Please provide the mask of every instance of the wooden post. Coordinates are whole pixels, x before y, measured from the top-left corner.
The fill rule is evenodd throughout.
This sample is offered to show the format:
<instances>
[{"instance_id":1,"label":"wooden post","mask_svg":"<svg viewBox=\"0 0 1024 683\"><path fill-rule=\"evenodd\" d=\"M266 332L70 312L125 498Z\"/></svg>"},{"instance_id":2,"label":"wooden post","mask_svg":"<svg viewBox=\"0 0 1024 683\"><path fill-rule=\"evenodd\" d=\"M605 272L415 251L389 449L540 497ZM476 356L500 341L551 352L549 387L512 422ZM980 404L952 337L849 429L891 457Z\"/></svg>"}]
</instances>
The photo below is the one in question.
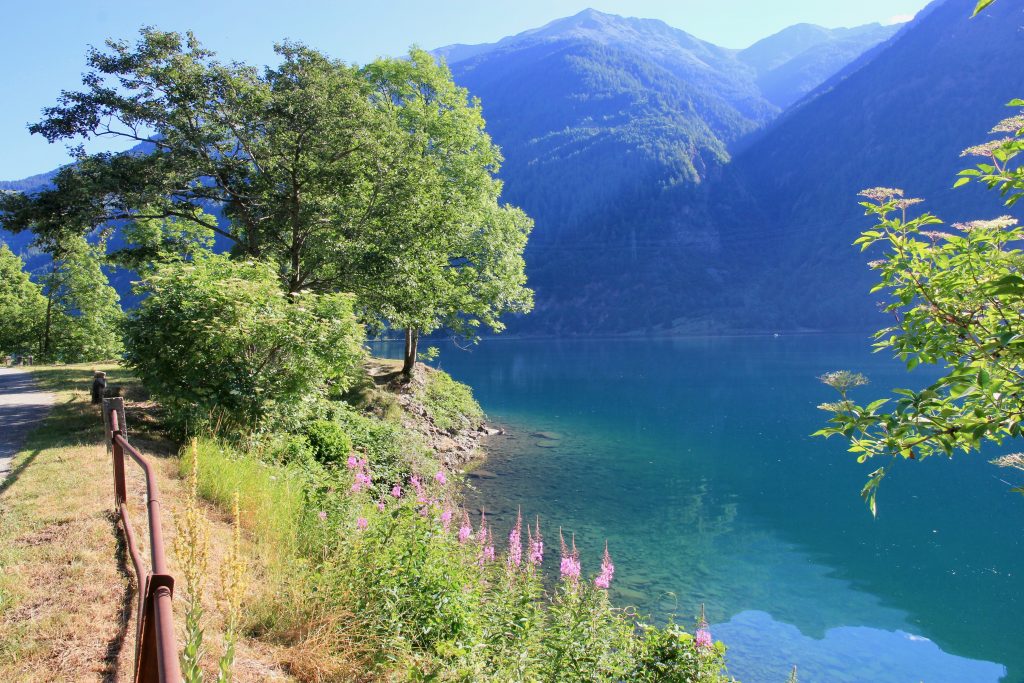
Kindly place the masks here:
<instances>
[{"instance_id":1,"label":"wooden post","mask_svg":"<svg viewBox=\"0 0 1024 683\"><path fill-rule=\"evenodd\" d=\"M114 504L115 511L119 510L121 503L127 500L125 477L124 455L122 447L113 440L114 431L114 424L116 420L116 432L127 437L123 398L116 397L103 400L103 411L107 448L112 457L115 499ZM112 413L116 414L116 419L112 418Z\"/></svg>"}]
</instances>

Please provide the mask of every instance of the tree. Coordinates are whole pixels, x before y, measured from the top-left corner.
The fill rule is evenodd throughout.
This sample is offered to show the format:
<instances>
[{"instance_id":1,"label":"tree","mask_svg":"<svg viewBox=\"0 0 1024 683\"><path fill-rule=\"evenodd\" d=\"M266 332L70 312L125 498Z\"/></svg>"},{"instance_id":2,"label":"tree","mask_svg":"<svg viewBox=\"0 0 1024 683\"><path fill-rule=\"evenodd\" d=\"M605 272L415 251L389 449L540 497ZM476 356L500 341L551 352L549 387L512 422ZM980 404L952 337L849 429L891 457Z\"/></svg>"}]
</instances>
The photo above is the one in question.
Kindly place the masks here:
<instances>
[{"instance_id":1,"label":"tree","mask_svg":"<svg viewBox=\"0 0 1024 683\"><path fill-rule=\"evenodd\" d=\"M528 312L532 307L532 291L527 288L522 255L533 223L520 209L498 203L502 185L495 177L501 161L500 152L486 133L480 103L452 81L450 71L425 51L413 48L407 60L381 59L363 68L363 74L372 85L375 103L391 116L399 129L408 131L399 162L402 172L392 196L401 198L394 213L381 215L372 226L376 236L367 241L366 267L357 269L361 276L356 289L364 306L392 327L405 329L404 374L410 374L417 357L419 335L444 327L457 334L475 339L482 324L500 332L502 314Z\"/></svg>"},{"instance_id":2,"label":"tree","mask_svg":"<svg viewBox=\"0 0 1024 683\"><path fill-rule=\"evenodd\" d=\"M30 130L52 141L109 138L140 143L137 148L126 154L88 154L76 147L76 161L56 174L51 187L32 195L13 193L0 198L4 227L15 232L29 228L42 235L72 229L83 233L114 220L174 219L194 223L231 240L238 255L273 260L288 291L335 289L338 283L324 279L324 263L344 261L352 239L388 198L377 192L377 177L389 174L393 131L370 102L367 83L354 68L298 44L284 43L274 48L283 61L277 68L260 71L248 65L221 63L193 37L144 28L137 44L107 41L108 51L90 50L83 91L65 93ZM223 210L224 223L202 213L211 204ZM331 277L344 277L344 269L330 268Z\"/></svg>"},{"instance_id":3,"label":"tree","mask_svg":"<svg viewBox=\"0 0 1024 683\"><path fill-rule=\"evenodd\" d=\"M225 255L199 255L192 262L174 261L155 265L138 287L146 297L128 319L125 359L168 412L171 421L179 430L192 432L204 426L218 425L225 434L236 435L277 427L294 428L296 421L315 412L316 402L332 386L345 391L361 371L363 331L355 319L351 295L303 293L288 297L281 287L273 264L232 259Z\"/></svg>"},{"instance_id":4,"label":"tree","mask_svg":"<svg viewBox=\"0 0 1024 683\"><path fill-rule=\"evenodd\" d=\"M15 353L31 353L39 343L41 325L46 308L46 300L39 285L32 282L22 259L11 251L6 244L0 242L0 356Z\"/></svg>"},{"instance_id":5,"label":"tree","mask_svg":"<svg viewBox=\"0 0 1024 683\"><path fill-rule=\"evenodd\" d=\"M473 337L481 323L500 331L500 314L530 310L532 293L525 287L522 253L531 223L521 211L497 203L502 184L494 178L501 156L485 132L479 103L452 82L450 72L422 50L411 50L409 60L385 59L357 69L296 43L277 45L281 65L261 72L247 65L219 63L194 37L145 29L136 45L107 41L108 51L90 50L83 91L66 93L31 130L52 141L110 137L140 143L129 154L87 154L77 147L75 163L59 171L50 187L30 196L16 193L0 197L0 222L11 231L31 229L41 236L87 232L112 221L131 221L139 232L152 232L151 220L198 226L232 240L235 255L274 262L287 293L354 291L366 318L407 330L406 371L412 370L419 333L445 326ZM202 210L219 206L225 221L217 221ZM130 257L146 256L146 249L137 249ZM174 235L149 236L174 242Z\"/></svg>"},{"instance_id":6,"label":"tree","mask_svg":"<svg viewBox=\"0 0 1024 683\"><path fill-rule=\"evenodd\" d=\"M159 264L175 260L190 260L211 250L214 244L213 231L203 225L214 219L205 213L199 213L199 222L178 217L154 218L140 218L129 222L120 233L125 246L108 255L108 260L120 267L141 273L147 272ZM149 214L155 213L150 209L145 209L140 213Z\"/></svg>"},{"instance_id":7,"label":"tree","mask_svg":"<svg viewBox=\"0 0 1024 683\"><path fill-rule=\"evenodd\" d=\"M840 401L820 406L833 413L830 425L816 433L825 436L840 435L849 439L860 463L872 458L923 459L933 455L978 450L985 441L997 443L1021 436L1024 417L1024 252L1019 247L1024 231L1012 215L954 224L952 232L933 229L943 221L928 212L912 217L907 211L922 200L905 198L899 189L876 188L862 192L864 209L878 224L856 240L863 250L877 245L886 249L883 257L868 264L880 274L880 281L872 291L888 291L891 300L884 308L895 316L895 324L876 333L876 348L891 350L912 369L923 364L942 366L944 374L924 390L896 389L894 399L882 398L863 406L850 399L846 391L865 382L851 373L831 373L821 379L840 391ZM974 168L961 171L957 186L976 181L998 190L1008 207L1024 197L1024 168L1016 160L1024 149L1024 99L1010 102L1022 112L1002 121L992 130L999 138L964 151L986 159ZM878 485L892 464L873 470L862 493L874 513ZM997 464L1024 469L1023 456L999 458Z\"/></svg>"},{"instance_id":8,"label":"tree","mask_svg":"<svg viewBox=\"0 0 1024 683\"><path fill-rule=\"evenodd\" d=\"M119 297L101 267L105 247L103 243L92 245L83 237L75 235L62 235L58 240L45 242L42 249L52 257L47 272L42 278L46 302L40 344L40 355L45 359L71 363L114 358L122 351L121 328L123 313L119 304Z\"/></svg>"}]
</instances>

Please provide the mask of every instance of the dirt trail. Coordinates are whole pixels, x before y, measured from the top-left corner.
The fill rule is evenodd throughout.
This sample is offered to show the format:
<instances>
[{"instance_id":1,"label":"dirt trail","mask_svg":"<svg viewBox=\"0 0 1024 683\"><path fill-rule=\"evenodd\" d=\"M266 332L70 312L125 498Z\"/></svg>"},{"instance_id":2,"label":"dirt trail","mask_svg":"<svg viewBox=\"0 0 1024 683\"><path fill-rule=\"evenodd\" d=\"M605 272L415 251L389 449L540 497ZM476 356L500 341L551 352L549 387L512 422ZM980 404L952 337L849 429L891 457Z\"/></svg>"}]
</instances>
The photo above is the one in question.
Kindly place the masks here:
<instances>
[{"instance_id":1,"label":"dirt trail","mask_svg":"<svg viewBox=\"0 0 1024 683\"><path fill-rule=\"evenodd\" d=\"M0 368L0 481L10 473L12 458L20 449L28 433L42 421L48 413L54 401L54 394L39 390L30 371L19 368Z\"/></svg>"}]
</instances>

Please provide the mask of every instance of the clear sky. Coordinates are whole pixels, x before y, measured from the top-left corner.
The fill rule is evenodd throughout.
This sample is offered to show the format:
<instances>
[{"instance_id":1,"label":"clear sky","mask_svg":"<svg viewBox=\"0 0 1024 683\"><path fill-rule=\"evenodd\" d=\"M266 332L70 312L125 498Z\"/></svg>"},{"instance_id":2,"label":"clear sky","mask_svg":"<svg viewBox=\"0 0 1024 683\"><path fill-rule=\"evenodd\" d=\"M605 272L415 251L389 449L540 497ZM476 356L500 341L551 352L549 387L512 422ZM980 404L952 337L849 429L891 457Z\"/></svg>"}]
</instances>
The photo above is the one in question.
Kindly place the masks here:
<instances>
[{"instance_id":1,"label":"clear sky","mask_svg":"<svg viewBox=\"0 0 1024 683\"><path fill-rule=\"evenodd\" d=\"M107 37L131 39L143 24L166 29L195 31L202 42L225 58L263 64L273 61L272 44L284 38L299 40L349 62L365 63L377 56L402 54L413 43L429 49L452 43L490 42L590 7L619 15L661 19L700 38L727 47L741 48L794 23L807 22L832 27L907 20L926 4L926 0L538 0L273 0L61 0L46 2L5 1L0 9L5 31L0 46L0 91L4 94L0 110L0 179L16 179L55 168L69 159L62 144L51 145L27 132L26 123L38 121L41 109L54 103L60 90L78 87L87 45L100 45Z\"/></svg>"}]
</instances>

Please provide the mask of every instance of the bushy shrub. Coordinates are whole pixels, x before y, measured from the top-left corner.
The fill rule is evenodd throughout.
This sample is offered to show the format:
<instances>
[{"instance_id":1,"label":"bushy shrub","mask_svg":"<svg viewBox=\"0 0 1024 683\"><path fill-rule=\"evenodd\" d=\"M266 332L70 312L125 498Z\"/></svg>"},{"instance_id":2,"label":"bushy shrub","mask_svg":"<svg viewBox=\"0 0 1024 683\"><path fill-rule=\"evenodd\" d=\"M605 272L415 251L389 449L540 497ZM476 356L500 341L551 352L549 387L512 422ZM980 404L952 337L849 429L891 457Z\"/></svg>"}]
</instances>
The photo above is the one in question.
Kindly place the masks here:
<instances>
[{"instance_id":1,"label":"bushy shrub","mask_svg":"<svg viewBox=\"0 0 1024 683\"><path fill-rule=\"evenodd\" d=\"M474 398L470 387L454 380L451 376L442 371L429 371L427 376L421 399L435 425L440 429L452 432L463 429L475 429L481 425L483 418L482 410Z\"/></svg>"},{"instance_id":2,"label":"bushy shrub","mask_svg":"<svg viewBox=\"0 0 1024 683\"><path fill-rule=\"evenodd\" d=\"M361 372L363 330L354 317L350 296L301 294L289 299L282 291L274 267L263 263L233 260L223 255L206 255L189 262L174 262L158 265L138 286L145 298L127 323L126 356L128 363L166 409L170 422L181 431L193 432L212 424L229 436L257 432L270 427L292 429L316 409L329 384L345 387Z\"/></svg>"},{"instance_id":3,"label":"bushy shrub","mask_svg":"<svg viewBox=\"0 0 1024 683\"><path fill-rule=\"evenodd\" d=\"M393 484L408 478L419 454L423 452L423 445L416 442L415 438L396 423L363 414L349 406L342 404L336 410L335 419L345 434L350 438L352 447L366 458L374 480L383 490Z\"/></svg>"},{"instance_id":4,"label":"bushy shrub","mask_svg":"<svg viewBox=\"0 0 1024 683\"><path fill-rule=\"evenodd\" d=\"M326 420L314 420L306 425L304 432L314 458L322 464L339 464L345 461L352 449L352 441L338 423Z\"/></svg>"}]
</instances>

